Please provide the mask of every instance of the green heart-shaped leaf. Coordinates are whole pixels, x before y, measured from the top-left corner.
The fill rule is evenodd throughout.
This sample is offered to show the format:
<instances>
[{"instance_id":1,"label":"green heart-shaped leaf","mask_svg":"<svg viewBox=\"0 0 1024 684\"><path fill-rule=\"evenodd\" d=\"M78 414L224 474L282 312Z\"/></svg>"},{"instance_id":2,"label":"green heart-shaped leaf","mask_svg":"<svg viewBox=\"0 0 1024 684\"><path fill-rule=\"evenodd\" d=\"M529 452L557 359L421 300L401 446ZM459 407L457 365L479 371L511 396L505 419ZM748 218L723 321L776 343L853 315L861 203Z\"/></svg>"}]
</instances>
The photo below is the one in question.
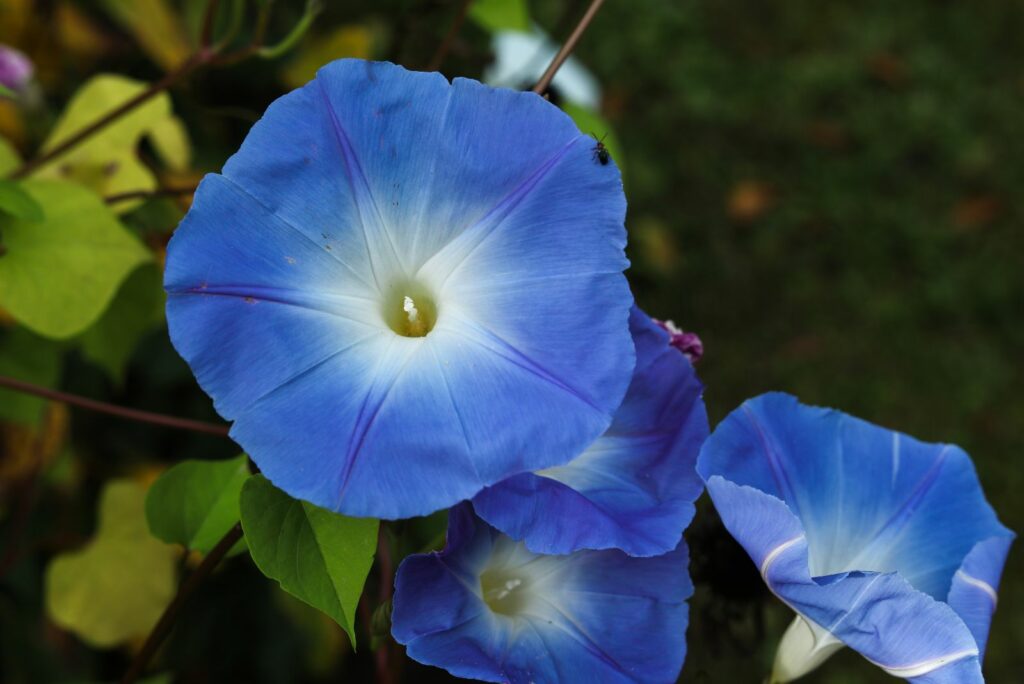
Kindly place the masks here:
<instances>
[{"instance_id":1,"label":"green heart-shaped leaf","mask_svg":"<svg viewBox=\"0 0 1024 684\"><path fill-rule=\"evenodd\" d=\"M151 487L146 500L146 517L153 535L167 542L183 544L188 549L208 553L240 519L239 500L242 487L249 475L246 456L242 455L233 459L222 461L187 461L177 464L165 472Z\"/></svg>"},{"instance_id":2,"label":"green heart-shaped leaf","mask_svg":"<svg viewBox=\"0 0 1024 684\"><path fill-rule=\"evenodd\" d=\"M37 202L14 181L0 180L0 214L6 214L13 217L30 221L42 221L44 217L43 209Z\"/></svg>"},{"instance_id":3,"label":"green heart-shaped leaf","mask_svg":"<svg viewBox=\"0 0 1024 684\"><path fill-rule=\"evenodd\" d=\"M284 590L330 616L347 632L354 646L354 616L366 577L372 565L377 542L378 520L347 517L290 497L261 475L250 477L243 487L241 499L241 521L251 554L258 568L267 576L277 581Z\"/></svg>"}]
</instances>

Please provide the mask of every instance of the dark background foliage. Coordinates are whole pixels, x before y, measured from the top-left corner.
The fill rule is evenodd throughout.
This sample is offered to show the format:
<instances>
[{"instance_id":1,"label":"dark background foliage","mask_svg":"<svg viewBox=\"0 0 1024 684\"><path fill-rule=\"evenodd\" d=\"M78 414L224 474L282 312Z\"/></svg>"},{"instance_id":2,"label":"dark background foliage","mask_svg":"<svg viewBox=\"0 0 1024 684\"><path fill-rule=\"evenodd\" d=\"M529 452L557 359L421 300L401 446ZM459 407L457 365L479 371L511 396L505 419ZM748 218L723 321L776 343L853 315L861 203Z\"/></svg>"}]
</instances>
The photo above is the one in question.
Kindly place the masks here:
<instances>
[{"instance_id":1,"label":"dark background foliage","mask_svg":"<svg viewBox=\"0 0 1024 684\"><path fill-rule=\"evenodd\" d=\"M1024 318L1024 116L1023 5L1015 0L969 3L946 0L789 0L609 0L576 52L604 87L603 112L619 138L629 205L631 279L640 305L701 334L707 351L700 366L712 426L745 398L773 388L793 392L809 403L833 406L930 441L956 442L972 454L988 497L1008 527L1024 530L1022 451ZM0 583L0 681L113 681L124 670L127 651L92 649L48 622L43 607L42 571L53 554L77 547L93 533L97 492L110 477L143 474L185 458L221 458L236 454L230 442L73 411L66 439L70 474L44 476L30 489L24 472L8 476L0 540L10 545L22 497L32 499L17 560ZM338 628L283 594L243 557L225 564L190 605L155 668L185 682L369 681L374 663L363 621L359 654L350 653ZM689 532L695 582L685 682L755 682L764 677L790 613L765 590L751 562L725 532L705 498ZM0 20L0 40L26 50L39 65L43 114L18 123L0 109L0 131L33 151L73 91L93 73L114 72L152 81L162 74L98 2L34 2L31 21L14 32ZM172 92L175 110L190 128L198 171L217 170L267 104L288 89L280 75L288 59L253 61L200 74ZM158 325L137 344L123 383L115 383L71 345L64 355L57 387L151 411L216 420L209 403ZM429 61L459 4L455 1L353 0L330 3L313 28L313 39L345 25L362 26L372 37L372 55L419 68ZM1016 682L1024 671L1024 562L1016 551L1007 566L986 662L989 682ZM443 68L445 74L478 77L491 57L488 34L468 21ZM848 650L807 678L808 683L857 684L890 679ZM128 215L127 222L159 248L180 215L180 204L159 199ZM531 17L558 39L566 35L585 2L530 2ZM69 4L101 44L85 56L61 36L55 18ZM444 522L437 519L391 527L405 538L398 555L428 543ZM402 681L448 681L446 674L405 660L393 649ZM269 33L282 36L301 13L301 3L281 1ZM182 3L181 12L195 17L195 3ZM0 0L11 11L24 0ZM377 596L376 573L366 591Z\"/></svg>"}]
</instances>

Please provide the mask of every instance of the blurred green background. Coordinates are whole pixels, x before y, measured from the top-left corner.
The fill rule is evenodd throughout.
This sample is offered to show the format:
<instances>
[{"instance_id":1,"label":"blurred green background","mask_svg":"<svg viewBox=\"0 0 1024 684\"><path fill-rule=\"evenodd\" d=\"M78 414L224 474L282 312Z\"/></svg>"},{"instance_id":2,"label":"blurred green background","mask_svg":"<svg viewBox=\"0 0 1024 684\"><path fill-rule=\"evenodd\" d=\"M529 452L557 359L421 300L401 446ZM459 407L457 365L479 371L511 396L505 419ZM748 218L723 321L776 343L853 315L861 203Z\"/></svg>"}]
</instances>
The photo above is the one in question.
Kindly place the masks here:
<instances>
[{"instance_id":1,"label":"blurred green background","mask_svg":"<svg viewBox=\"0 0 1024 684\"><path fill-rule=\"evenodd\" d=\"M1024 391L1024 204L1024 59L1024 4L1014 0L968 3L949 0L789 0L608 0L574 54L601 85L600 112L576 112L578 120L613 135L613 153L622 164L629 203L631 282L643 308L701 334L707 353L699 365L712 426L746 398L776 388L933 441L958 443L973 456L986 494L1008 527L1024 530ZM81 547L96 529L96 503L104 482L117 476L148 482L163 467L185 458L227 458L237 453L226 440L140 425L0 393L5 432L0 470L0 557L13 556L0 581L0 681L112 681L119 677L138 638L116 648L94 648L53 624L44 608L44 570L54 556ZM389 59L416 69L429 64L461 4L456 0L349 0L328 3L309 32L289 53L275 60L252 59L200 72L172 90L173 109L189 133L191 160L173 165L146 140L136 152L164 186L183 187L221 166L269 102L310 77L316 65L342 55ZM34 89L18 102L0 101L0 134L28 157L37 149L74 92L95 73L116 73L151 82L188 55L204 2L162 0L0 0L0 41L26 52L37 65ZM360 653L351 653L338 626L283 594L241 556L225 564L190 605L153 671L180 682L372 681L373 661L362 622ZM99 349L81 336L62 342L44 341L5 317L0 332L0 371L95 398L181 416L217 420L208 401L169 344L160 313L158 270L143 266L123 284ZM684 682L757 682L764 678L790 613L765 590L752 563L724 531L706 500L689 532L695 582ZM1024 559L1011 552L984 667L991 682L1018 682L1024 669ZM479 0L464 23L441 69L448 76L480 77L493 58L492 30L500 25L528 27L523 13L500 14L506 3ZM187 204L187 196L150 200L121 215L157 256ZM856 684L892 680L847 649L805 680L825 684ZM560 41L586 7L585 1L524 2L530 20ZM277 41L303 13L303 2L276 2L266 34ZM391 648L402 681L449 681L446 674L405 660ZM434 519L402 526L421 546L433 539L444 520Z\"/></svg>"}]
</instances>

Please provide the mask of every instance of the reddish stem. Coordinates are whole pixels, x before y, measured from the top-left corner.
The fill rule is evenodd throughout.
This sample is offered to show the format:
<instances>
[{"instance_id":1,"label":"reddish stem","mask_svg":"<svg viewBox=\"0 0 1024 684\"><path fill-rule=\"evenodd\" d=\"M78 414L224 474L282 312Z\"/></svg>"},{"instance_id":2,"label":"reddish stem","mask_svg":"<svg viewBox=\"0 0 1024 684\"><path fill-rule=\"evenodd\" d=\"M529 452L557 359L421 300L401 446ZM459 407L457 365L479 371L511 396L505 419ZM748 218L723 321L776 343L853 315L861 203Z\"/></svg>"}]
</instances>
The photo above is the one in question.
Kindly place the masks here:
<instances>
[{"instance_id":1,"label":"reddish stem","mask_svg":"<svg viewBox=\"0 0 1024 684\"><path fill-rule=\"evenodd\" d=\"M229 426L182 418L124 407L44 387L6 376L0 376L0 387L52 400L130 420L226 437L229 432Z\"/></svg>"},{"instance_id":2,"label":"reddish stem","mask_svg":"<svg viewBox=\"0 0 1024 684\"><path fill-rule=\"evenodd\" d=\"M163 641L169 634L179 611L189 597L207 576L211 573L230 550L243 536L243 531L240 523L236 523L206 555L193 573L181 584L177 593L148 636L143 646L136 655L122 679L120 684L133 684L142 673Z\"/></svg>"},{"instance_id":3,"label":"reddish stem","mask_svg":"<svg viewBox=\"0 0 1024 684\"><path fill-rule=\"evenodd\" d=\"M603 4L605 0L592 0L587 10L565 43L555 56L548 68L534 87L533 92L542 96L548 89L555 75L562 65L568 58L589 26L598 11Z\"/></svg>"},{"instance_id":4,"label":"reddish stem","mask_svg":"<svg viewBox=\"0 0 1024 684\"><path fill-rule=\"evenodd\" d=\"M463 25L467 15L471 0L461 0L461 2L449 30L443 39L437 50L428 64L426 70L429 71L438 71L455 41Z\"/></svg>"}]
</instances>

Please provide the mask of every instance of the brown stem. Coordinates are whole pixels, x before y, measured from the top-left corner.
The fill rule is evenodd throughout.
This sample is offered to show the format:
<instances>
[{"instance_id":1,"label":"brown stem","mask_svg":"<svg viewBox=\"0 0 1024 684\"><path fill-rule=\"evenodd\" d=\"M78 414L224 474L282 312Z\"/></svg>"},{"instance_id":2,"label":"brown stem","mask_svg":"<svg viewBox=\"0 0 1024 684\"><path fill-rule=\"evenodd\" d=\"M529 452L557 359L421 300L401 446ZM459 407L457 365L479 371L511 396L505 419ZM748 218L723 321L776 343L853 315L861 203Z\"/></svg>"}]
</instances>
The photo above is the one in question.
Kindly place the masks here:
<instances>
[{"instance_id":1,"label":"brown stem","mask_svg":"<svg viewBox=\"0 0 1024 684\"><path fill-rule=\"evenodd\" d=\"M426 71L438 71L455 41L463 25L467 15L471 0L461 0L460 4L449 30L443 39L437 50L426 67Z\"/></svg>"},{"instance_id":2,"label":"brown stem","mask_svg":"<svg viewBox=\"0 0 1024 684\"><path fill-rule=\"evenodd\" d=\"M172 196L181 196L194 194L197 188L193 185L192 187L174 188L160 188L153 190L141 190L119 193L108 196L104 198L105 202L109 204L138 199L148 199L157 197Z\"/></svg>"},{"instance_id":3,"label":"brown stem","mask_svg":"<svg viewBox=\"0 0 1024 684\"><path fill-rule=\"evenodd\" d=\"M44 387L6 376L0 376L0 387L37 396L54 401L58 401L90 410L105 413L126 419L168 427L228 437L229 426L176 417L162 414L123 407Z\"/></svg>"},{"instance_id":4,"label":"brown stem","mask_svg":"<svg viewBox=\"0 0 1024 684\"><path fill-rule=\"evenodd\" d=\"M378 599L378 606L383 606L391 597L393 585L393 564L391 553L390 541L388 537L387 530L382 520L378 538L378 570L379 576ZM389 639L385 639L375 654L376 664L376 678L377 684L392 684L395 680L390 668L391 658L391 643Z\"/></svg>"},{"instance_id":5,"label":"brown stem","mask_svg":"<svg viewBox=\"0 0 1024 684\"><path fill-rule=\"evenodd\" d=\"M208 0L204 13L200 36L200 45L204 48L209 48L212 43L214 25L218 6L220 0Z\"/></svg>"},{"instance_id":6,"label":"brown stem","mask_svg":"<svg viewBox=\"0 0 1024 684\"><path fill-rule=\"evenodd\" d=\"M166 74L162 79L151 85L145 90L74 134L51 149L24 163L8 176L13 179L23 178L43 165L58 157L114 122L129 112L166 90L196 69L210 62L215 54L211 49L200 49L177 68Z\"/></svg>"},{"instance_id":7,"label":"brown stem","mask_svg":"<svg viewBox=\"0 0 1024 684\"><path fill-rule=\"evenodd\" d=\"M605 0L592 0L589 6L581 19L562 47L555 56L547 69L532 90L535 94L542 95L547 91L554 76L575 48L584 33L592 21L597 12L603 4Z\"/></svg>"},{"instance_id":8,"label":"brown stem","mask_svg":"<svg viewBox=\"0 0 1024 684\"><path fill-rule=\"evenodd\" d=\"M390 643L386 638L374 654L375 662L375 680L376 684L393 684L394 680L391 674L389 663L390 659L389 655L390 647Z\"/></svg>"},{"instance_id":9,"label":"brown stem","mask_svg":"<svg viewBox=\"0 0 1024 684\"><path fill-rule=\"evenodd\" d=\"M188 598L202 582L216 567L229 551L243 536L241 524L237 522L206 555L200 564L180 586L174 598L166 608L122 678L120 684L133 684L142 673L163 641L168 635L180 610Z\"/></svg>"}]
</instances>

